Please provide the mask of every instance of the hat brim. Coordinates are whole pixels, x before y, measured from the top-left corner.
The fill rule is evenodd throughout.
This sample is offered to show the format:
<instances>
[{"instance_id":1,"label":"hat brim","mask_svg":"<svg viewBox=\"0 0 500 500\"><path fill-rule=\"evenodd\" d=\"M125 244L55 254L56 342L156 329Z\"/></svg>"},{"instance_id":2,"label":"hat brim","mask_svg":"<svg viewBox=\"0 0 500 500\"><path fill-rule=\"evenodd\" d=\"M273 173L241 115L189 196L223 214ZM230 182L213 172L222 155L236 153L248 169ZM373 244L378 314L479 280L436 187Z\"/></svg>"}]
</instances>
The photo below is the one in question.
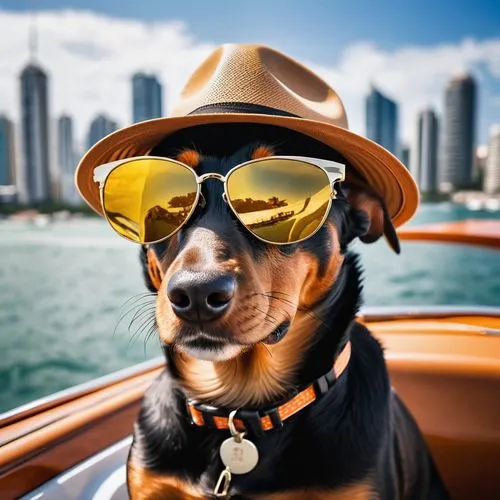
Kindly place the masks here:
<instances>
[{"instance_id":1,"label":"hat brim","mask_svg":"<svg viewBox=\"0 0 500 500\"><path fill-rule=\"evenodd\" d=\"M336 150L350 162L357 171L363 175L369 184L384 200L393 224L397 227L409 220L418 208L419 198L418 189L412 176L402 163L388 151L372 141L343 128L326 123L299 118L259 114L227 113L222 114L203 114L162 118L141 122L121 129L107 136L97 143L87 152L78 165L75 176L76 185L80 194L93 210L103 216L98 185L93 179L93 170L98 166L115 160L145 155L168 135L185 128L200 125L222 123L249 123L273 125L300 132L317 140Z\"/></svg>"}]
</instances>

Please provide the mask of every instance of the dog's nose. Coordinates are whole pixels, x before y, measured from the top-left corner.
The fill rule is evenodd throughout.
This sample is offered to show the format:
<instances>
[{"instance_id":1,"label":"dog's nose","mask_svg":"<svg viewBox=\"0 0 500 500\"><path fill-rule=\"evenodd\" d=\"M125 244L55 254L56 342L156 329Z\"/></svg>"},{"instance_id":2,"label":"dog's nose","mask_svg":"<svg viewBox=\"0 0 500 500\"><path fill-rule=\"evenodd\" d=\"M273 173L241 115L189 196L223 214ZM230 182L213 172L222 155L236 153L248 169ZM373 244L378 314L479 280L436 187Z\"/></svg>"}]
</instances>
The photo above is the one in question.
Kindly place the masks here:
<instances>
[{"instance_id":1,"label":"dog's nose","mask_svg":"<svg viewBox=\"0 0 500 500\"><path fill-rule=\"evenodd\" d=\"M170 278L167 288L167 294L176 315L183 319L195 322L199 321L203 322L215 320L222 316L229 308L235 290L236 284L234 277L228 274L179 271Z\"/></svg>"}]
</instances>

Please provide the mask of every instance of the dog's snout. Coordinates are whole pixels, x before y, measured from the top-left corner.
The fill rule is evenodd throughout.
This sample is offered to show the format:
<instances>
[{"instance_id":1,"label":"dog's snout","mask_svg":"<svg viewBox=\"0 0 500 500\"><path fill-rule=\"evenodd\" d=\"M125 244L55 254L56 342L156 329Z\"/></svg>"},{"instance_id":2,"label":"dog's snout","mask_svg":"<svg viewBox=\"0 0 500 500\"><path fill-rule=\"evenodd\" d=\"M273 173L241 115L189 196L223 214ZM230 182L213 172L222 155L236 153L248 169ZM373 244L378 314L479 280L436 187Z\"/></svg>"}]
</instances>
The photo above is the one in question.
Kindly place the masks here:
<instances>
[{"instance_id":1,"label":"dog's snout","mask_svg":"<svg viewBox=\"0 0 500 500\"><path fill-rule=\"evenodd\" d=\"M235 291L236 283L234 277L229 274L218 274L203 272L193 272L179 271L170 278L167 288L167 294L172 306L173 310L177 316L183 319L194 322L199 321L203 322L215 320L220 317L228 310Z\"/></svg>"}]
</instances>

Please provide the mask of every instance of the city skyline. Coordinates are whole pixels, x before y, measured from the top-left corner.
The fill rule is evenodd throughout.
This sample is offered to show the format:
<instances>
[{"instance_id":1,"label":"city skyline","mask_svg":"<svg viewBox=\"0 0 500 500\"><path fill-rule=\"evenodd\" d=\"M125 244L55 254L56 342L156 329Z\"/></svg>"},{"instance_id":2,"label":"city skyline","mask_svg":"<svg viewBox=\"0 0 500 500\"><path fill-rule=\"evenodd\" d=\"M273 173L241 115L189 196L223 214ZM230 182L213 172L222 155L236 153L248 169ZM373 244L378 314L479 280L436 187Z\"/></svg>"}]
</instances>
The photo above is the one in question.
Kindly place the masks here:
<instances>
[{"instance_id":1,"label":"city skyline","mask_svg":"<svg viewBox=\"0 0 500 500\"><path fill-rule=\"evenodd\" d=\"M210 33L200 37L196 18L184 12L180 18L175 13L182 8L176 6L171 16L159 16L153 23L138 16L133 18L121 15L103 0L98 6L89 2L88 10L42 10L36 13L39 38L39 59L54 83L51 89L54 116L69 112L75 117L75 138L82 145L91 119L99 112L106 112L123 125L131 122L129 75L137 71L154 72L166 88L166 109L171 109L183 85L194 68L220 41L242 41L267 43L295 58L313 69L338 91L345 105L351 129L358 133L364 133L363 99L371 81L385 93L405 105L400 108L401 138L406 143L415 136L415 116L419 109L431 105L440 115L443 110L441 94L446 81L457 72L466 69L473 73L480 83L478 137L480 143L487 144L489 126L495 122L500 108L500 79L497 68L500 37L486 30L468 30L456 20L452 23L454 32L441 37L451 29L448 23L438 29L435 22L439 15L425 21L434 25L434 29L422 30L421 41L401 35L401 22L395 22L392 14L403 7L389 8L393 30L381 29L374 21L368 29L355 31L360 18L349 19L349 28L341 25L342 41L324 40L318 44L319 31L311 29L303 33L306 44L291 43L290 38L270 38L270 32L243 25L239 37L224 36L225 31L214 26ZM18 73L27 57L27 32L33 15L22 11L22 1L15 4L16 10L0 11L0 27L9 43L0 48L0 60L5 61L0 73L0 110L18 122L16 104L18 100L15 87L10 84L10 75ZM295 7L285 11L290 22L297 22L299 10L311 22L312 14ZM414 9L411 28L423 22L419 9ZM386 41L388 33L400 32L400 40ZM351 11L352 7L341 4L336 9ZM247 14L254 16L256 8L253 3ZM40 1L36 3L42 8L45 2ZM320 10L329 10L325 3ZM362 37L356 38L355 33L363 33ZM332 55L325 58L325 51Z\"/></svg>"},{"instance_id":2,"label":"city skyline","mask_svg":"<svg viewBox=\"0 0 500 500\"><path fill-rule=\"evenodd\" d=\"M421 110L417 116L417 140L408 147L398 141L397 103L390 99L373 86L365 99L367 130L370 138L390 150L405 162L423 193L453 192L460 188L472 188L472 173L475 166L476 145L474 141L475 131L475 105L476 83L469 74L452 77L444 89L445 111L444 122L449 124L442 131L438 131L438 117L432 108ZM73 120L72 116L62 115L57 121L57 170L51 171L43 156L48 153L48 121L45 128L41 125L47 121L47 89L50 85L46 75L36 64L30 61L20 74L20 80L23 98L21 102L24 119L21 129L22 134L21 147L26 156L17 160L22 169L16 175L20 201L36 202L58 199L70 204L78 204L79 198L74 187L73 176L80 155L76 153L73 131ZM132 108L136 109L139 97L140 103L161 105L161 86L155 76L136 73L131 76L130 81L133 91ZM87 148L92 147L98 140L118 129L118 124L104 113L99 113L91 122L87 136ZM491 139L496 155L484 170L488 183L485 187L491 194L497 190L496 180L500 175L495 169L500 167L498 159L498 139L495 134ZM12 124L7 118L2 117L11 135L8 141L12 144ZM140 86L140 92L136 95L138 78L146 78L146 85ZM143 107L142 112L147 111L153 115L160 110ZM408 165L408 155L412 156L412 163ZM35 151L41 154L41 158L36 157ZM451 150L451 168L449 154Z\"/></svg>"},{"instance_id":3,"label":"city skyline","mask_svg":"<svg viewBox=\"0 0 500 500\"><path fill-rule=\"evenodd\" d=\"M20 194L28 200L44 200L57 193L67 199L71 198L69 183L69 168L73 169L82 153L100 139L120 126L165 115L162 111L164 69L157 74L151 59L141 57L136 65L133 58L128 58L130 69L128 79L130 115L122 122L118 116L123 116L124 103L109 112L109 106L104 106L88 117L90 121L83 139L81 133L82 120L78 110L81 103L77 101L65 108L51 134L58 137L56 158L57 170L49 162L50 127L49 122L58 106L59 92L54 100L49 99L52 87L57 88L59 83L39 60L38 44L33 45L33 40L40 40L40 36L29 36L30 62L22 71L20 91L21 103L20 135L18 139L23 154L17 159L21 188ZM484 83L480 77L476 91L476 76L461 71L466 77L457 77L455 73L449 73L441 90L441 102L436 106L423 105L418 110L437 110L420 112L412 126L416 126L417 142L408 140L407 118L400 121L400 116L408 106L407 100L393 95L388 84L380 84L378 78L374 77L358 105L366 107L363 119L365 125L362 131L356 130L356 125L350 129L365 135L383 146L404 161L410 169L424 192L439 190L451 190L471 186L475 147L481 143L481 134L476 131L481 128L481 118L477 108L478 95L483 91ZM110 101L116 97L115 87L108 86L92 91L93 96L107 96ZM328 80L338 75L322 66L312 65L312 69ZM84 49L88 54L90 65L102 56L85 44ZM90 21L108 22L91 11L88 15ZM438 164L434 159L438 148L437 115L440 121ZM0 10L0 27L6 13ZM36 31L40 31L40 21L37 17ZM77 12L69 12L66 16L81 15ZM54 16L53 11L39 16ZM35 23L29 29L33 35ZM164 23L161 27L172 27ZM341 91L339 96L345 101Z\"/></svg>"}]
</instances>

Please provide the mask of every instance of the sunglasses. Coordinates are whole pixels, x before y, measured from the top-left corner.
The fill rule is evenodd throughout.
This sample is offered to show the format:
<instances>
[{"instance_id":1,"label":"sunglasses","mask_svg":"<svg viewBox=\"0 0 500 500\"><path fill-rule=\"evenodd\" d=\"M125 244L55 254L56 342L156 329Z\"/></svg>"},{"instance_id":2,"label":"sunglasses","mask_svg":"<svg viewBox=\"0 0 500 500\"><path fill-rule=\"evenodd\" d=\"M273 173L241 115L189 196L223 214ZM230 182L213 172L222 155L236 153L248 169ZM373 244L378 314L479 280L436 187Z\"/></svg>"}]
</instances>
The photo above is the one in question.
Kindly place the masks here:
<instances>
[{"instance_id":1,"label":"sunglasses","mask_svg":"<svg viewBox=\"0 0 500 500\"><path fill-rule=\"evenodd\" d=\"M297 243L311 237L321 228L327 217L333 200L337 196L333 185L345 179L345 166L332 161L298 156L274 156L253 160L237 165L224 176L217 173L209 173L198 176L192 168L178 161L166 158L144 156L119 160L99 166L94 171L94 181L99 183L101 202L104 214L111 227L121 236L135 243L146 244L158 243L172 236L188 222L200 202L203 207L205 201L201 192L202 183L210 178L224 182L223 198L242 225L256 237L264 242L279 245Z\"/></svg>"}]
</instances>

